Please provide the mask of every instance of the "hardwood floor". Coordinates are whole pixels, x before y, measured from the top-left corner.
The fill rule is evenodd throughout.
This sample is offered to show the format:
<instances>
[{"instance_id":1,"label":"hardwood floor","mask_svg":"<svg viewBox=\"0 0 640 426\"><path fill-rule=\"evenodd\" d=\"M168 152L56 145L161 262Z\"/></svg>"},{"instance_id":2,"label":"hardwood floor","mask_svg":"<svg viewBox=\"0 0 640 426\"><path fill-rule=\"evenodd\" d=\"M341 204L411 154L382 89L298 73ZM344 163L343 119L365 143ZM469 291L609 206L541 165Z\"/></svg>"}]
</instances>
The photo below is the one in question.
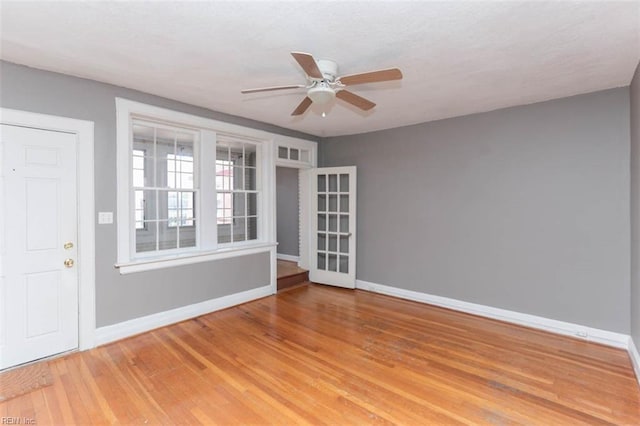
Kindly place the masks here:
<instances>
[{"instance_id":1,"label":"hardwood floor","mask_svg":"<svg viewBox=\"0 0 640 426\"><path fill-rule=\"evenodd\" d=\"M313 284L87 351L48 361L54 384L0 404L0 416L34 419L38 425L51 424L324 424L536 424L547 425L602 424L640 424L640 392L625 351L443 309L356 290L342 290Z\"/></svg>"}]
</instances>

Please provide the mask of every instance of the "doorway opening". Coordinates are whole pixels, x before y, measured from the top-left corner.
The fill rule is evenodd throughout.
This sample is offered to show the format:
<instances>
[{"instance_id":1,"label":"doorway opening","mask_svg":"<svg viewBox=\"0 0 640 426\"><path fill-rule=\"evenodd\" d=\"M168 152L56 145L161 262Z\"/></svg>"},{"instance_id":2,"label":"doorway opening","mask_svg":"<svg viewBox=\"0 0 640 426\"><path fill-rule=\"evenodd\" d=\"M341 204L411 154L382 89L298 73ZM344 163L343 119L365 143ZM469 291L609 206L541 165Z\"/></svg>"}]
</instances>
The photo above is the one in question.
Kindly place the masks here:
<instances>
[{"instance_id":1,"label":"doorway opening","mask_svg":"<svg viewBox=\"0 0 640 426\"><path fill-rule=\"evenodd\" d=\"M308 271L300 267L300 234L301 230L300 221L300 184L299 169L279 166L276 169L276 199L277 221L276 225L277 231L277 287L278 291L302 284L308 280Z\"/></svg>"}]
</instances>

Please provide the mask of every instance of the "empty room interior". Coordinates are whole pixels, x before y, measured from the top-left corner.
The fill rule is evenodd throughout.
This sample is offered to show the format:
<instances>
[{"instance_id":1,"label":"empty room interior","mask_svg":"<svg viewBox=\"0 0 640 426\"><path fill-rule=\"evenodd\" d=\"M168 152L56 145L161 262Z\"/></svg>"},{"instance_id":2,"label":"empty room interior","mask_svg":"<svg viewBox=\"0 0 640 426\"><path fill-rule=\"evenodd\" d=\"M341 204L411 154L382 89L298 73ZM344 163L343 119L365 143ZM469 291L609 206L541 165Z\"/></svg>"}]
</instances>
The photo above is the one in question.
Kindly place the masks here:
<instances>
[{"instance_id":1,"label":"empty room interior","mask_svg":"<svg viewBox=\"0 0 640 426\"><path fill-rule=\"evenodd\" d=\"M640 1L314 2L30 2L0 1L0 424L542 424L640 424Z\"/></svg>"}]
</instances>

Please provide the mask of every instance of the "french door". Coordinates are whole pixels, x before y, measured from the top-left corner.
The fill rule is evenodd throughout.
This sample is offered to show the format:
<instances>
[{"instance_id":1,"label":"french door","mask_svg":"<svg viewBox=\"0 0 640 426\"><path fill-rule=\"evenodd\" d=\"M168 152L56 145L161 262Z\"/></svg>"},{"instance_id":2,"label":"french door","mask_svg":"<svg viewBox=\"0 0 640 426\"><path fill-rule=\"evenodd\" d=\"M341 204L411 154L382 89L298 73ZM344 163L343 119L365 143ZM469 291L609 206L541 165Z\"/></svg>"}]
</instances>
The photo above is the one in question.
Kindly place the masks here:
<instances>
[{"instance_id":1,"label":"french door","mask_svg":"<svg viewBox=\"0 0 640 426\"><path fill-rule=\"evenodd\" d=\"M356 166L319 168L312 170L311 179L313 201L310 273L310 280L314 282L348 288L355 288L356 250Z\"/></svg>"},{"instance_id":2,"label":"french door","mask_svg":"<svg viewBox=\"0 0 640 426\"><path fill-rule=\"evenodd\" d=\"M77 241L78 231L76 158L77 152L77 140L74 134L1 124L0 145L2 149L2 166L3 188L2 211L5 226L1 260L2 272L0 282L0 307L2 334L0 341L0 369L28 362L77 348L78 344L78 302Z\"/></svg>"}]
</instances>

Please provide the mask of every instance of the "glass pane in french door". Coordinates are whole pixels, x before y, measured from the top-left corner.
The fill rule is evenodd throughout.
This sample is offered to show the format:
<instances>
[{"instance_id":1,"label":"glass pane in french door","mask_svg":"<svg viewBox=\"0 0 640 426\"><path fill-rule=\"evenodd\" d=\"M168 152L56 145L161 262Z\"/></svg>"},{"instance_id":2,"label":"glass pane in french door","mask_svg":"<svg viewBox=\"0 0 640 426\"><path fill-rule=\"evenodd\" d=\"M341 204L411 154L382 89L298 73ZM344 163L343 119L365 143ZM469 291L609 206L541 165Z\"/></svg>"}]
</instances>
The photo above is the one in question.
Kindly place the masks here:
<instances>
[{"instance_id":1,"label":"glass pane in french door","mask_svg":"<svg viewBox=\"0 0 640 426\"><path fill-rule=\"evenodd\" d=\"M350 232L349 227L349 203L350 199L349 188L349 176L345 174L317 174L317 255L316 263L319 270L343 273L349 273L348 257Z\"/></svg>"}]
</instances>

